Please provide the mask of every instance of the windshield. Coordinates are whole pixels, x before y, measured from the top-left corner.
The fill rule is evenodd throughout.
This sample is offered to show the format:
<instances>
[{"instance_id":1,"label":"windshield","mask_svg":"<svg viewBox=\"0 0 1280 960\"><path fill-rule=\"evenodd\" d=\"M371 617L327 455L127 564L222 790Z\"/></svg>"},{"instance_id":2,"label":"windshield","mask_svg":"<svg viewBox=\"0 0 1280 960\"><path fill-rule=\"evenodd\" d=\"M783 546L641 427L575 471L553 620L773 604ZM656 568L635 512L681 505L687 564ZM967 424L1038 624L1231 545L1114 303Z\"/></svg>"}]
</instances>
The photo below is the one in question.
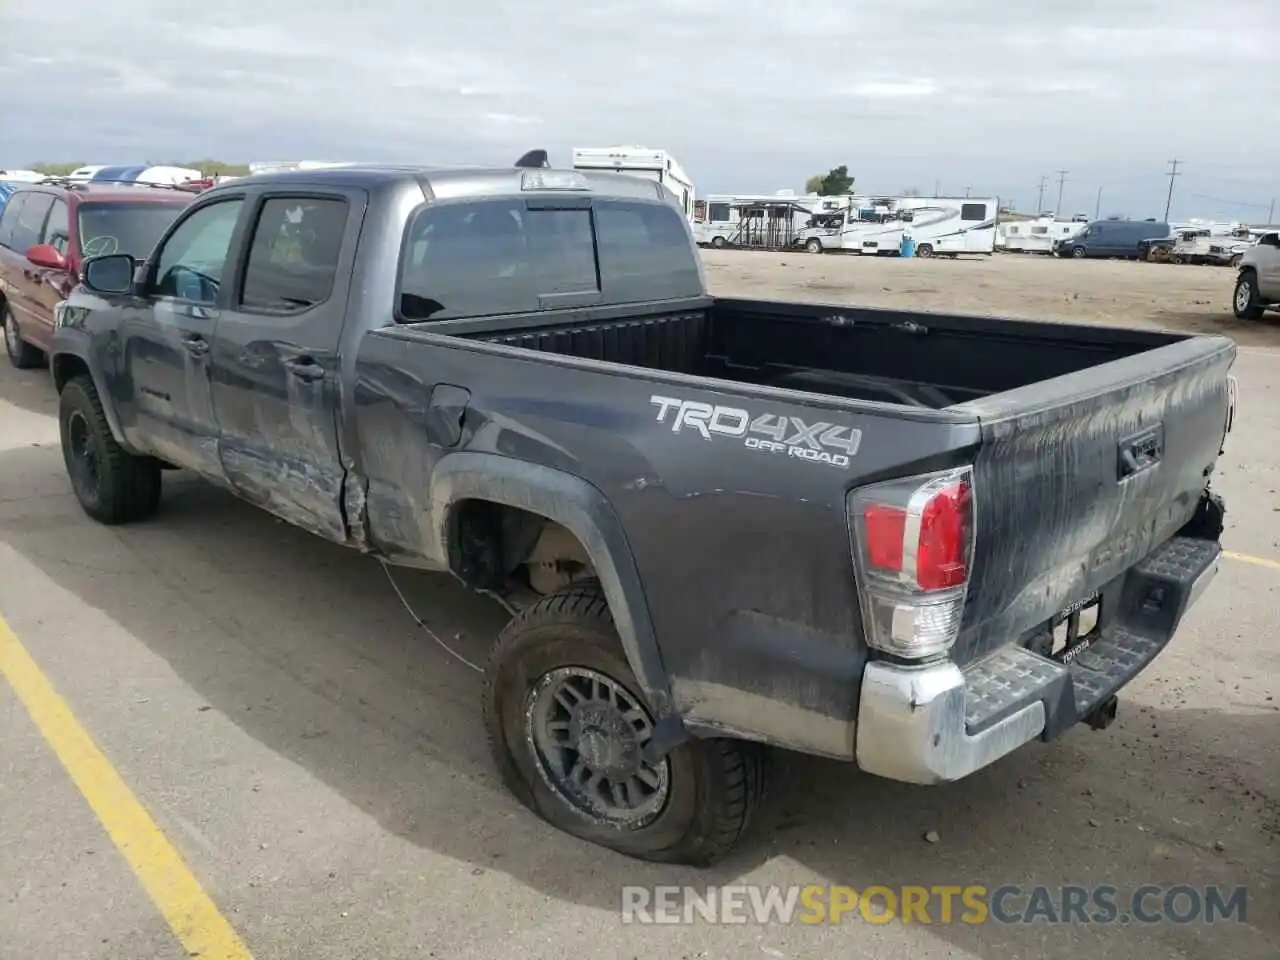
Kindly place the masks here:
<instances>
[{"instance_id":1,"label":"windshield","mask_svg":"<svg viewBox=\"0 0 1280 960\"><path fill-rule=\"evenodd\" d=\"M146 259L163 233L184 208L184 204L168 202L137 202L133 203L84 203L79 206L78 220L80 248L86 258L119 253L128 254L140 261Z\"/></svg>"}]
</instances>

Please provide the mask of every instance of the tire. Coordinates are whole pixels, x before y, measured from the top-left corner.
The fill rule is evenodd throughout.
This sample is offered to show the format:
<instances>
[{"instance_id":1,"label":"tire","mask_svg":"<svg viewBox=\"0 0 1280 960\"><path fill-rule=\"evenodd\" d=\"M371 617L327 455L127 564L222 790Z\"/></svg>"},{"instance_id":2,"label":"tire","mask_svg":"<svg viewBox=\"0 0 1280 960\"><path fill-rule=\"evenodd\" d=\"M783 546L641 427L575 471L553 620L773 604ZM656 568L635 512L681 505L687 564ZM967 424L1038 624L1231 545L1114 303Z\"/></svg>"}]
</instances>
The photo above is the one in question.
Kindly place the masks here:
<instances>
[{"instance_id":1,"label":"tire","mask_svg":"<svg viewBox=\"0 0 1280 960\"><path fill-rule=\"evenodd\" d=\"M1086 249L1082 246L1072 246L1071 253L1072 258L1077 259L1082 259L1086 257L1087 253Z\"/></svg>"},{"instance_id":2,"label":"tire","mask_svg":"<svg viewBox=\"0 0 1280 960\"><path fill-rule=\"evenodd\" d=\"M820 240L816 238L811 238L806 242L805 247L806 251L811 254L819 254L823 253L823 246Z\"/></svg>"},{"instance_id":3,"label":"tire","mask_svg":"<svg viewBox=\"0 0 1280 960\"><path fill-rule=\"evenodd\" d=\"M727 240L722 236L716 236L711 241L711 246L715 249L724 249L727 245Z\"/></svg>"},{"instance_id":4,"label":"tire","mask_svg":"<svg viewBox=\"0 0 1280 960\"><path fill-rule=\"evenodd\" d=\"M934 248L932 244L926 243L920 245L916 248L915 255L919 258L930 258L934 257Z\"/></svg>"},{"instance_id":5,"label":"tire","mask_svg":"<svg viewBox=\"0 0 1280 960\"><path fill-rule=\"evenodd\" d=\"M8 305L4 304L0 309L0 315L3 321L6 352L12 366L18 369L30 369L41 365L44 361L44 355L39 349L21 339L16 319Z\"/></svg>"},{"instance_id":6,"label":"tire","mask_svg":"<svg viewBox=\"0 0 1280 960\"><path fill-rule=\"evenodd\" d=\"M506 786L523 805L562 831L643 860L705 867L726 855L743 836L765 789L767 750L758 744L728 739L690 739L675 747L656 766L637 761L639 745L654 721L624 654L606 601L598 584L584 583L543 598L517 615L500 634L488 660L484 698L484 713L491 753ZM596 772L600 764L615 761L628 768L605 779L613 800L571 785L571 773L585 759L585 769ZM566 747L555 753L550 728L560 725ZM577 734L586 713L592 720L593 741ZM618 801L612 785L625 779L629 784L624 801ZM584 685L596 698L581 699ZM639 765L645 779L630 774Z\"/></svg>"},{"instance_id":7,"label":"tire","mask_svg":"<svg viewBox=\"0 0 1280 960\"><path fill-rule=\"evenodd\" d=\"M161 466L154 458L133 455L122 449L111 433L99 396L90 377L82 375L69 380L61 390L59 408L60 435L64 461L75 495L85 513L100 523L111 525L133 522L150 517L158 509L161 491Z\"/></svg>"},{"instance_id":8,"label":"tire","mask_svg":"<svg viewBox=\"0 0 1280 960\"><path fill-rule=\"evenodd\" d=\"M1257 320L1262 318L1264 310L1258 286L1256 273L1251 269L1239 274L1233 293L1232 302L1234 315L1237 319L1246 320Z\"/></svg>"}]
</instances>

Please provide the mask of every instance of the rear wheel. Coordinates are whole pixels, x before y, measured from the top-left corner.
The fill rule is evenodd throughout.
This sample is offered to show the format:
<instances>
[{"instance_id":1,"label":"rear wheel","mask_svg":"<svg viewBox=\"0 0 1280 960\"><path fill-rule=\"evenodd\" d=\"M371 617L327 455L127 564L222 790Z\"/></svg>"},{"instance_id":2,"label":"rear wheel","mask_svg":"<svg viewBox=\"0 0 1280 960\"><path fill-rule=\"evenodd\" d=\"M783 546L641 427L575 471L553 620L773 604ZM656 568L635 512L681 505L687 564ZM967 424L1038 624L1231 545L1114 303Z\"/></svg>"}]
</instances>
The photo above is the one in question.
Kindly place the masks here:
<instances>
[{"instance_id":1,"label":"rear wheel","mask_svg":"<svg viewBox=\"0 0 1280 960\"><path fill-rule=\"evenodd\" d=\"M928 243L922 243L916 249L916 256L920 258L932 258L934 255L934 247Z\"/></svg>"},{"instance_id":2,"label":"rear wheel","mask_svg":"<svg viewBox=\"0 0 1280 960\"><path fill-rule=\"evenodd\" d=\"M22 340L16 319L11 309L6 303L2 308L6 352L11 363L16 369L29 369L40 365L43 360L43 354L39 349Z\"/></svg>"},{"instance_id":3,"label":"rear wheel","mask_svg":"<svg viewBox=\"0 0 1280 960\"><path fill-rule=\"evenodd\" d=\"M760 745L728 739L689 739L655 761L645 756L645 748L654 736L656 721L627 662L600 586L590 583L547 596L514 618L500 635L490 657L485 694L485 719L492 754L507 787L526 807L565 832L641 859L703 866L718 860L731 850L743 834L763 792L765 753Z\"/></svg>"},{"instance_id":4,"label":"rear wheel","mask_svg":"<svg viewBox=\"0 0 1280 960\"><path fill-rule=\"evenodd\" d=\"M1253 270L1247 270L1238 276L1233 295L1233 311L1236 318L1244 320L1258 320L1263 316L1264 308L1258 287L1257 276Z\"/></svg>"},{"instance_id":5,"label":"rear wheel","mask_svg":"<svg viewBox=\"0 0 1280 960\"><path fill-rule=\"evenodd\" d=\"M823 246L820 240L816 238L811 238L805 243L805 248L809 254L821 254L823 251Z\"/></svg>"},{"instance_id":6,"label":"rear wheel","mask_svg":"<svg viewBox=\"0 0 1280 960\"><path fill-rule=\"evenodd\" d=\"M158 460L130 454L121 447L112 435L96 390L90 378L82 375L71 380L63 386L60 396L59 414L61 442L65 465L76 497L86 514L101 523L112 525L144 519L155 513L159 504L161 489L161 469Z\"/></svg>"}]
</instances>

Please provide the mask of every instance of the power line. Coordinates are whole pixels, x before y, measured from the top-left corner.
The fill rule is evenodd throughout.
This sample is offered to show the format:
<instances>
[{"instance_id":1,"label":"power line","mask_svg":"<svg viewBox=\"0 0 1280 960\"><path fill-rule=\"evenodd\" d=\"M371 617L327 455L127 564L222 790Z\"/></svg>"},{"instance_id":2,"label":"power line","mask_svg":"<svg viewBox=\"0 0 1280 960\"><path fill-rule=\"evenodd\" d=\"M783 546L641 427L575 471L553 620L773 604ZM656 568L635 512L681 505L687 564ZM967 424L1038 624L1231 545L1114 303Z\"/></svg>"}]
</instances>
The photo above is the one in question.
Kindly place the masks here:
<instances>
[{"instance_id":1,"label":"power line","mask_svg":"<svg viewBox=\"0 0 1280 960\"><path fill-rule=\"evenodd\" d=\"M1175 178L1181 174L1178 171L1178 166L1182 161L1178 159L1169 160L1170 165L1170 169L1167 174L1169 178L1169 184L1165 211L1164 216L1164 221L1168 222L1169 215L1171 207L1172 196Z\"/></svg>"},{"instance_id":2,"label":"power line","mask_svg":"<svg viewBox=\"0 0 1280 960\"><path fill-rule=\"evenodd\" d=\"M1070 172L1066 170L1056 170L1058 177L1058 190L1057 203L1055 209L1055 216L1060 216L1063 190L1067 175Z\"/></svg>"}]
</instances>

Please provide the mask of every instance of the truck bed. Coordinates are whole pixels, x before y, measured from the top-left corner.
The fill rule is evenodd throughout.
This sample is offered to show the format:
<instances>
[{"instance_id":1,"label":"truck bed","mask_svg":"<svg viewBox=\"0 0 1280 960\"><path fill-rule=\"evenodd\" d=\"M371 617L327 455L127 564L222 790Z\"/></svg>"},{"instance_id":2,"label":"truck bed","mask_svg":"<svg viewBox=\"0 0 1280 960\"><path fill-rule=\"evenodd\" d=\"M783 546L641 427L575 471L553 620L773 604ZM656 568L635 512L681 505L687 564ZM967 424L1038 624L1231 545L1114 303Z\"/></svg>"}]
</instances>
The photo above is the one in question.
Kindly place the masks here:
<instances>
[{"instance_id":1,"label":"truck bed","mask_svg":"<svg viewBox=\"0 0 1280 960\"><path fill-rule=\"evenodd\" d=\"M433 325L440 332L527 349L692 375L862 400L941 409L1079 371L1183 340L1173 333L897 311L716 298L710 304L639 315L608 316L586 311L525 327L504 326L498 333L494 321L465 321Z\"/></svg>"}]
</instances>

